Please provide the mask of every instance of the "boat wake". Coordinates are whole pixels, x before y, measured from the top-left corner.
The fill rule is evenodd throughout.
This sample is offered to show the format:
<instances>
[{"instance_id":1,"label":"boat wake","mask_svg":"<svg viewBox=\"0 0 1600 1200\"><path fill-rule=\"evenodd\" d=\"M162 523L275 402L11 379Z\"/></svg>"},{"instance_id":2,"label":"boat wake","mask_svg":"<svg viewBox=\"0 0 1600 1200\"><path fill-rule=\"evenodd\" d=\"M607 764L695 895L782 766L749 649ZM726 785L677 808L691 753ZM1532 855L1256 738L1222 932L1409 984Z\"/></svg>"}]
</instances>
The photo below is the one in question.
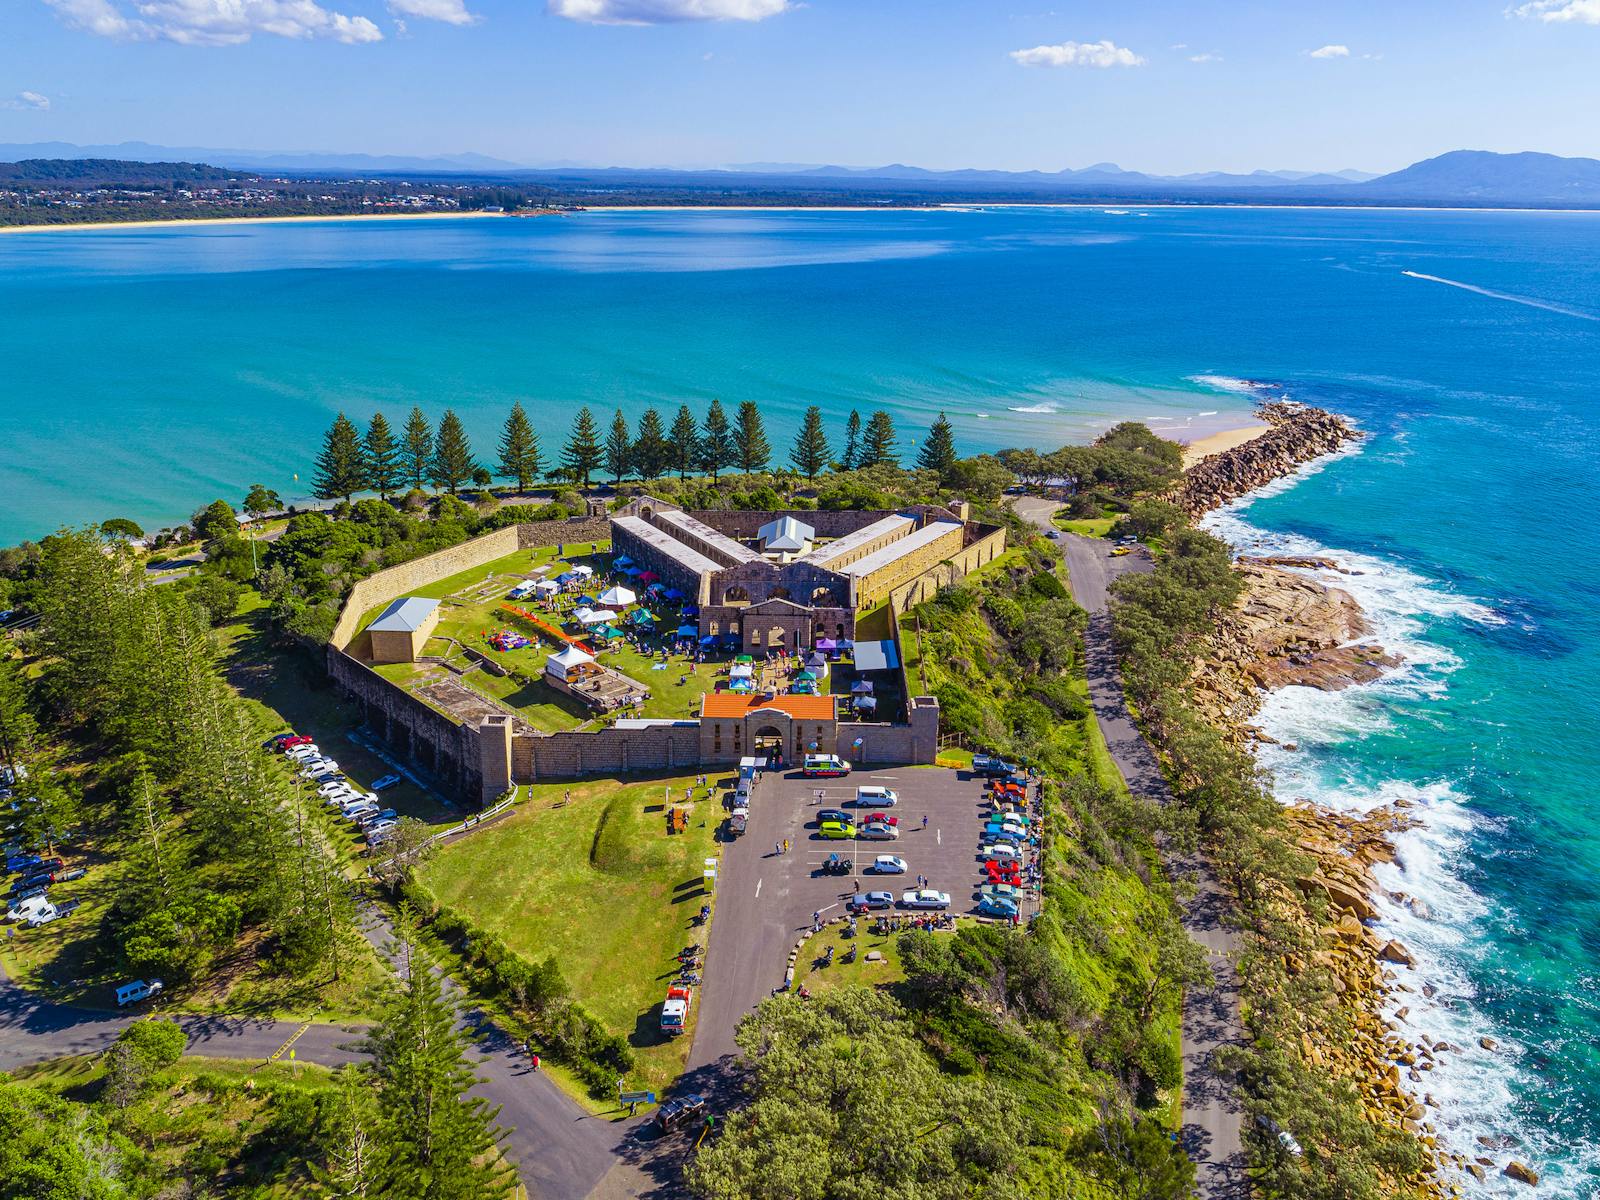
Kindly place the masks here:
<instances>
[{"instance_id":1,"label":"boat wake","mask_svg":"<svg viewBox=\"0 0 1600 1200\"><path fill-rule=\"evenodd\" d=\"M1555 302L1496 291L1473 284L1409 270L1401 273L1410 278L1437 283L1473 293L1482 296L1590 321L1600 321L1600 315Z\"/></svg>"}]
</instances>

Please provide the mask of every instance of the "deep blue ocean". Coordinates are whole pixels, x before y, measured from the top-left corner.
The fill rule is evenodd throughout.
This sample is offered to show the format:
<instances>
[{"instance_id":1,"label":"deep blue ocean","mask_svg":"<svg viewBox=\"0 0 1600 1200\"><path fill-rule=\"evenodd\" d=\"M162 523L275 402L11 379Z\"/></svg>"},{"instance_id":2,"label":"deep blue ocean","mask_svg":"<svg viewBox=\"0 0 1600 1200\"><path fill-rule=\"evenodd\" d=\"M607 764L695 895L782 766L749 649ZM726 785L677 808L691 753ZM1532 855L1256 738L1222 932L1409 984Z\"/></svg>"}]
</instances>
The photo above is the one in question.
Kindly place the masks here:
<instances>
[{"instance_id":1,"label":"deep blue ocean","mask_svg":"<svg viewBox=\"0 0 1600 1200\"><path fill-rule=\"evenodd\" d=\"M1138 417L1174 437L1236 426L1257 397L1286 396L1345 412L1372 435L1362 446L1213 519L1239 545L1335 553L1360 574L1332 578L1355 593L1405 665L1378 683L1332 696L1290 689L1270 699L1264 724L1298 750L1269 752L1281 794L1354 809L1405 799L1422 819L1382 882L1415 903L1385 902L1383 926L1417 954L1418 969L1401 973L1411 1030L1462 1047L1425 1080L1450 1145L1472 1153L1479 1133L1516 1139L1495 1161L1517 1156L1544 1173L1539 1195L1580 1198L1600 1194L1600 829L1591 825L1600 745L1600 486L1600 215L1155 208L839 213L599 213L528 220L300 224L0 235L0 543L115 514L156 527L257 482L302 495L318 437L333 413L457 409L484 451L512 398L523 398L553 448L581 403L635 417L646 407L760 400L776 445L786 446L802 408L820 403L837 433L849 408L891 410L909 443L943 409L965 451L1080 441L1118 418ZM1493 1175L1467 1195L1511 1195L1521 1187Z\"/></svg>"}]
</instances>

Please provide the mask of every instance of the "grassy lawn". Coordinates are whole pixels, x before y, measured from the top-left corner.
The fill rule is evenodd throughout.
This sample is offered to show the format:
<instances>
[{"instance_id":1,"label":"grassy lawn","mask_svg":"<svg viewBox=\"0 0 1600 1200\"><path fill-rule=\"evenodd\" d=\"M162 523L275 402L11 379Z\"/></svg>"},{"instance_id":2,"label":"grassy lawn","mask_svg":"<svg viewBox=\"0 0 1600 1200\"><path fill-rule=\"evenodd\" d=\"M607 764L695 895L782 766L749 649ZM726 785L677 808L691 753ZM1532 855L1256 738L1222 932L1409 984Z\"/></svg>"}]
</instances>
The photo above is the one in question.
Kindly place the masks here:
<instances>
[{"instance_id":1,"label":"grassy lawn","mask_svg":"<svg viewBox=\"0 0 1600 1200\"><path fill-rule=\"evenodd\" d=\"M1116 517L1070 519L1058 516L1053 518L1053 523L1057 528L1086 537L1100 538L1106 536L1115 523Z\"/></svg>"},{"instance_id":2,"label":"grassy lawn","mask_svg":"<svg viewBox=\"0 0 1600 1200\"><path fill-rule=\"evenodd\" d=\"M880 936L871 933L872 917L858 920L856 938L844 937L845 924L841 923L826 926L823 931L808 940L796 963L795 991L803 984L813 993L846 986L880 986L903 981L904 975L894 943L896 935ZM835 957L831 966L819 966L818 961L830 945L834 948ZM847 964L841 958L853 943L858 946L856 962ZM868 962L865 955L875 950L883 955L882 961Z\"/></svg>"},{"instance_id":3,"label":"grassy lawn","mask_svg":"<svg viewBox=\"0 0 1600 1200\"><path fill-rule=\"evenodd\" d=\"M422 870L420 882L441 902L532 960L554 955L575 995L614 1031L627 1035L639 1058L629 1085L661 1090L681 1072L691 1037L667 1040L657 1031L658 1007L675 968L674 953L698 937L690 923L707 899L702 887L703 861L719 852L714 836L723 814L717 800L698 799L687 832L675 835L666 832L665 796L669 788L677 804L693 775L531 785L514 815L445 848Z\"/></svg>"},{"instance_id":4,"label":"grassy lawn","mask_svg":"<svg viewBox=\"0 0 1600 1200\"><path fill-rule=\"evenodd\" d=\"M596 718L596 713L543 683L544 661L555 646L539 638L535 630L502 610L507 590L535 566L549 563L553 575L585 559L576 552L590 547L570 547L565 559L555 560L553 547L522 551L418 589L411 594L447 601L426 653L465 663L464 649L475 651L511 672L503 677L481 669L453 679L518 711L532 728L545 732L575 729ZM660 659L645 655L618 638L598 656L602 663L652 688L641 715L654 718L697 717L702 696L715 687L718 670L708 663L696 668L680 654L672 657L664 670L656 670ZM402 687L439 672L435 665L383 664L374 669ZM487 637L503 629L534 639L530 646L504 651L494 650ZM649 603L664 631L677 627L676 608ZM530 599L520 605L558 626L562 617ZM363 628L386 607L380 604L363 616Z\"/></svg>"}]
</instances>

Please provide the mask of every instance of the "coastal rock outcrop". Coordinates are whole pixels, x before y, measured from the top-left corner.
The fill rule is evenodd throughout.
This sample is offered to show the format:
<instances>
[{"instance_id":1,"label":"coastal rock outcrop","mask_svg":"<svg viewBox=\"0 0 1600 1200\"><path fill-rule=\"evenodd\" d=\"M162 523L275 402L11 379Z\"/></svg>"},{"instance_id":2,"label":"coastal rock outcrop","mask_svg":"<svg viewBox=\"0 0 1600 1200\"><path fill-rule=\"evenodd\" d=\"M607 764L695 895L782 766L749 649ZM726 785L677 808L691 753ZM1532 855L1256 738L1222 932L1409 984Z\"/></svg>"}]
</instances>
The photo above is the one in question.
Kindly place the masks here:
<instances>
[{"instance_id":1,"label":"coastal rock outcrop","mask_svg":"<svg viewBox=\"0 0 1600 1200\"><path fill-rule=\"evenodd\" d=\"M1344 418L1321 409L1286 401L1275 401L1258 406L1257 416L1272 427L1258 438L1201 460L1187 471L1183 481L1168 498L1194 518L1287 475L1306 464L1364 436Z\"/></svg>"}]
</instances>

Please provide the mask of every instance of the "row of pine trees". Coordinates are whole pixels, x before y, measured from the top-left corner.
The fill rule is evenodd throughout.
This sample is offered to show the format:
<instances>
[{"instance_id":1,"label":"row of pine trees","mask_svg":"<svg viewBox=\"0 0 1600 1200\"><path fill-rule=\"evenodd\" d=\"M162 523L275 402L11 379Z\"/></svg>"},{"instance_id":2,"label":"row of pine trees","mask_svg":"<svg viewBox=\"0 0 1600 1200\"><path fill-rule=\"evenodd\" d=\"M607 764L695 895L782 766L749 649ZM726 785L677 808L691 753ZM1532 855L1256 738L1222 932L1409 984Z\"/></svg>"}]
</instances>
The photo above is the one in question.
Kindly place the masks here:
<instances>
[{"instance_id":1,"label":"row of pine trees","mask_svg":"<svg viewBox=\"0 0 1600 1200\"><path fill-rule=\"evenodd\" d=\"M720 401L714 399L698 422L687 404L680 407L669 427L655 408L646 409L632 429L619 410L604 435L589 407L581 407L560 453L550 459L521 402L514 403L501 431L493 470L479 462L456 412L446 409L435 428L419 407L413 407L398 437L382 412L374 414L364 434L341 412L326 433L313 478L314 494L323 499L349 499L358 492L375 491L382 497L428 484L453 494L468 483L486 487L495 475L515 483L520 492L547 476L586 488L602 470L616 484L629 475L648 480L675 473L681 478L704 473L715 479L732 468L747 474L769 470L774 454L759 407L753 401L740 402L731 421ZM789 463L810 481L832 467L849 470L901 463L893 417L879 409L864 423L855 410L846 421L842 450L837 460L818 405L807 408L788 454ZM957 459L952 427L942 412L918 451L916 466L945 473Z\"/></svg>"}]
</instances>

